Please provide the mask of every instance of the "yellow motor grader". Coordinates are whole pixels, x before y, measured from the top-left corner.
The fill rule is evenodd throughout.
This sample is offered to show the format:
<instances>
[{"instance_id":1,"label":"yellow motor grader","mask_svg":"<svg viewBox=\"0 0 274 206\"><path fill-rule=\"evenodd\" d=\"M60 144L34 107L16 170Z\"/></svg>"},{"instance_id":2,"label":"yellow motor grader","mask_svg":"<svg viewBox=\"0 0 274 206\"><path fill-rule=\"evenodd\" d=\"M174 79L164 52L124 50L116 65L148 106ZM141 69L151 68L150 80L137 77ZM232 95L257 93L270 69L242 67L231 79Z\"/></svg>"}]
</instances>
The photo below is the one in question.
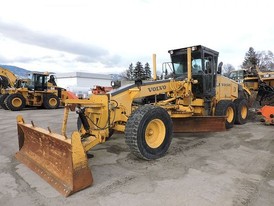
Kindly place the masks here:
<instances>
[{"instance_id":1,"label":"yellow motor grader","mask_svg":"<svg viewBox=\"0 0 274 206\"><path fill-rule=\"evenodd\" d=\"M169 51L173 68L173 74L169 79L147 82L137 81L133 84L124 86L105 94L91 95L90 99L66 100L61 134L54 134L48 127L48 130L37 127L34 123L26 124L22 116L17 117L19 143L19 150L16 154L16 158L28 166L61 193L66 196L92 185L93 180L86 153L97 144L105 142L116 131L125 132L125 140L131 152L141 159L150 160L159 158L166 154L171 143L173 132L203 132L222 131L232 127L234 123L243 124L247 121L248 108L243 89L238 83L221 75L221 66L217 67L219 53L204 46L198 45ZM79 129L73 132L69 138L66 132L69 111L75 111L79 116L77 124ZM155 101L149 104L143 104L144 101L137 101L141 98L145 98L155 96ZM154 75L156 70L156 58L153 58Z\"/></svg>"}]
</instances>

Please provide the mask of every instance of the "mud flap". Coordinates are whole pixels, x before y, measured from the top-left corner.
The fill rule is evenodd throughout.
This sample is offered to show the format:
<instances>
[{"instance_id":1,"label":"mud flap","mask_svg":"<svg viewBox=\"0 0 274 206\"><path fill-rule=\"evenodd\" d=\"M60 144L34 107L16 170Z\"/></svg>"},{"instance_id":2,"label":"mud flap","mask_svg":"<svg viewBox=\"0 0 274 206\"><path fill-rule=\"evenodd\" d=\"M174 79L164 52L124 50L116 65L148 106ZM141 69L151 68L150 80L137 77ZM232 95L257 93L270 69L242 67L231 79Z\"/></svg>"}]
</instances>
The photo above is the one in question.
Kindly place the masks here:
<instances>
[{"instance_id":1,"label":"mud flap","mask_svg":"<svg viewBox=\"0 0 274 206\"><path fill-rule=\"evenodd\" d=\"M40 176L64 196L68 196L91 185L93 181L92 175L88 165L88 162L86 154L82 145L80 136L78 132L73 132L71 139L67 139L66 137L51 132L42 128L36 127L32 124L25 124L22 116L17 116L17 122L18 132L19 150L15 155L17 159L23 163Z\"/></svg>"},{"instance_id":2,"label":"mud flap","mask_svg":"<svg viewBox=\"0 0 274 206\"><path fill-rule=\"evenodd\" d=\"M225 125L226 119L226 117L218 116L197 116L199 117L191 116L193 117L183 118L173 118L173 132L177 133L192 132L216 132L225 131L226 129Z\"/></svg>"}]
</instances>

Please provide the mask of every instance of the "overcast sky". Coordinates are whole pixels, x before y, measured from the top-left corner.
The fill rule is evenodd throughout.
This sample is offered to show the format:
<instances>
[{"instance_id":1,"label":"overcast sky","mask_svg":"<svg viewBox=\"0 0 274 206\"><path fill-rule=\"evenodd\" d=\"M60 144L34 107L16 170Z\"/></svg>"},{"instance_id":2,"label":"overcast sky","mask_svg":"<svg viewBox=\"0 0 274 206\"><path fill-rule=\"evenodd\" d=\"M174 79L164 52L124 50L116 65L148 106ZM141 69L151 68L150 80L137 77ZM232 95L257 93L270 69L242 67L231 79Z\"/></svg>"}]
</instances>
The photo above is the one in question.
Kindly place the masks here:
<instances>
[{"instance_id":1,"label":"overcast sky","mask_svg":"<svg viewBox=\"0 0 274 206\"><path fill-rule=\"evenodd\" d=\"M251 45L256 51L269 50L274 52L274 35L273 0L197 0L193 1L187 0L38 0L9 0L1 2L0 23L0 64L6 64L18 66L31 70L58 72L85 71L103 73L118 73L127 69L130 63L141 61L144 65L147 61L152 67L151 58L153 53L157 53L157 66L159 70L162 62L169 61L167 50L201 44L220 52L219 61L232 64L237 69L242 62L245 54Z\"/></svg>"}]
</instances>

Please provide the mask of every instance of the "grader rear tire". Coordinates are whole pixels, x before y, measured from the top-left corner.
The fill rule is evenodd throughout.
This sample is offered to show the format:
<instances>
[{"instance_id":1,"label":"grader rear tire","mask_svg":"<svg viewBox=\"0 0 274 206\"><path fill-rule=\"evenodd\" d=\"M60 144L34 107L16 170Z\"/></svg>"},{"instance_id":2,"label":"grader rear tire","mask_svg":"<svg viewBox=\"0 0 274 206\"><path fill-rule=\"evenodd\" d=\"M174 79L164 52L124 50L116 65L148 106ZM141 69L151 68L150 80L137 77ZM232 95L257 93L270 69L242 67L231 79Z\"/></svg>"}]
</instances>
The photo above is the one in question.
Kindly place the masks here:
<instances>
[{"instance_id":1,"label":"grader rear tire","mask_svg":"<svg viewBox=\"0 0 274 206\"><path fill-rule=\"evenodd\" d=\"M130 149L133 154L138 157L145 160L156 159L164 156L168 149L170 145L172 138L172 134L173 124L171 119L169 115L166 110L160 107L150 105L146 105L138 108L129 118L127 122L125 132L126 142Z\"/></svg>"},{"instance_id":2,"label":"grader rear tire","mask_svg":"<svg viewBox=\"0 0 274 206\"><path fill-rule=\"evenodd\" d=\"M7 108L12 111L19 111L25 108L26 104L26 101L23 95L19 93L14 93L16 94L11 94L6 98L4 102Z\"/></svg>"},{"instance_id":3,"label":"grader rear tire","mask_svg":"<svg viewBox=\"0 0 274 206\"><path fill-rule=\"evenodd\" d=\"M226 124L225 122L226 129L232 128L234 124L236 116L236 112L234 103L228 100L222 100L217 103L215 111L215 116L226 116Z\"/></svg>"},{"instance_id":4,"label":"grader rear tire","mask_svg":"<svg viewBox=\"0 0 274 206\"><path fill-rule=\"evenodd\" d=\"M239 124L241 125L246 123L247 122L248 114L248 103L246 99L236 99L234 102L236 110L235 124Z\"/></svg>"}]
</instances>

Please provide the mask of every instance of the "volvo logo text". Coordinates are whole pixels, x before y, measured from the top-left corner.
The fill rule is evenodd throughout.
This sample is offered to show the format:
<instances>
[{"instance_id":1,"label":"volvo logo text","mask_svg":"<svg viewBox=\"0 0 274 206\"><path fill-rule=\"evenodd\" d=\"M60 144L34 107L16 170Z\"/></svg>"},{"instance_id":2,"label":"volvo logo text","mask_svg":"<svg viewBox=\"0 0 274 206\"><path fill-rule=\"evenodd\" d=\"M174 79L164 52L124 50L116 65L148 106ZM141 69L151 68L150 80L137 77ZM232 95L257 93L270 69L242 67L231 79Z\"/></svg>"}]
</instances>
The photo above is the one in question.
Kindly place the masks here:
<instances>
[{"instance_id":1,"label":"volvo logo text","mask_svg":"<svg viewBox=\"0 0 274 206\"><path fill-rule=\"evenodd\" d=\"M159 91L164 90L167 88L165 87L167 86L164 85L160 86L152 87L148 88L149 92Z\"/></svg>"}]
</instances>

